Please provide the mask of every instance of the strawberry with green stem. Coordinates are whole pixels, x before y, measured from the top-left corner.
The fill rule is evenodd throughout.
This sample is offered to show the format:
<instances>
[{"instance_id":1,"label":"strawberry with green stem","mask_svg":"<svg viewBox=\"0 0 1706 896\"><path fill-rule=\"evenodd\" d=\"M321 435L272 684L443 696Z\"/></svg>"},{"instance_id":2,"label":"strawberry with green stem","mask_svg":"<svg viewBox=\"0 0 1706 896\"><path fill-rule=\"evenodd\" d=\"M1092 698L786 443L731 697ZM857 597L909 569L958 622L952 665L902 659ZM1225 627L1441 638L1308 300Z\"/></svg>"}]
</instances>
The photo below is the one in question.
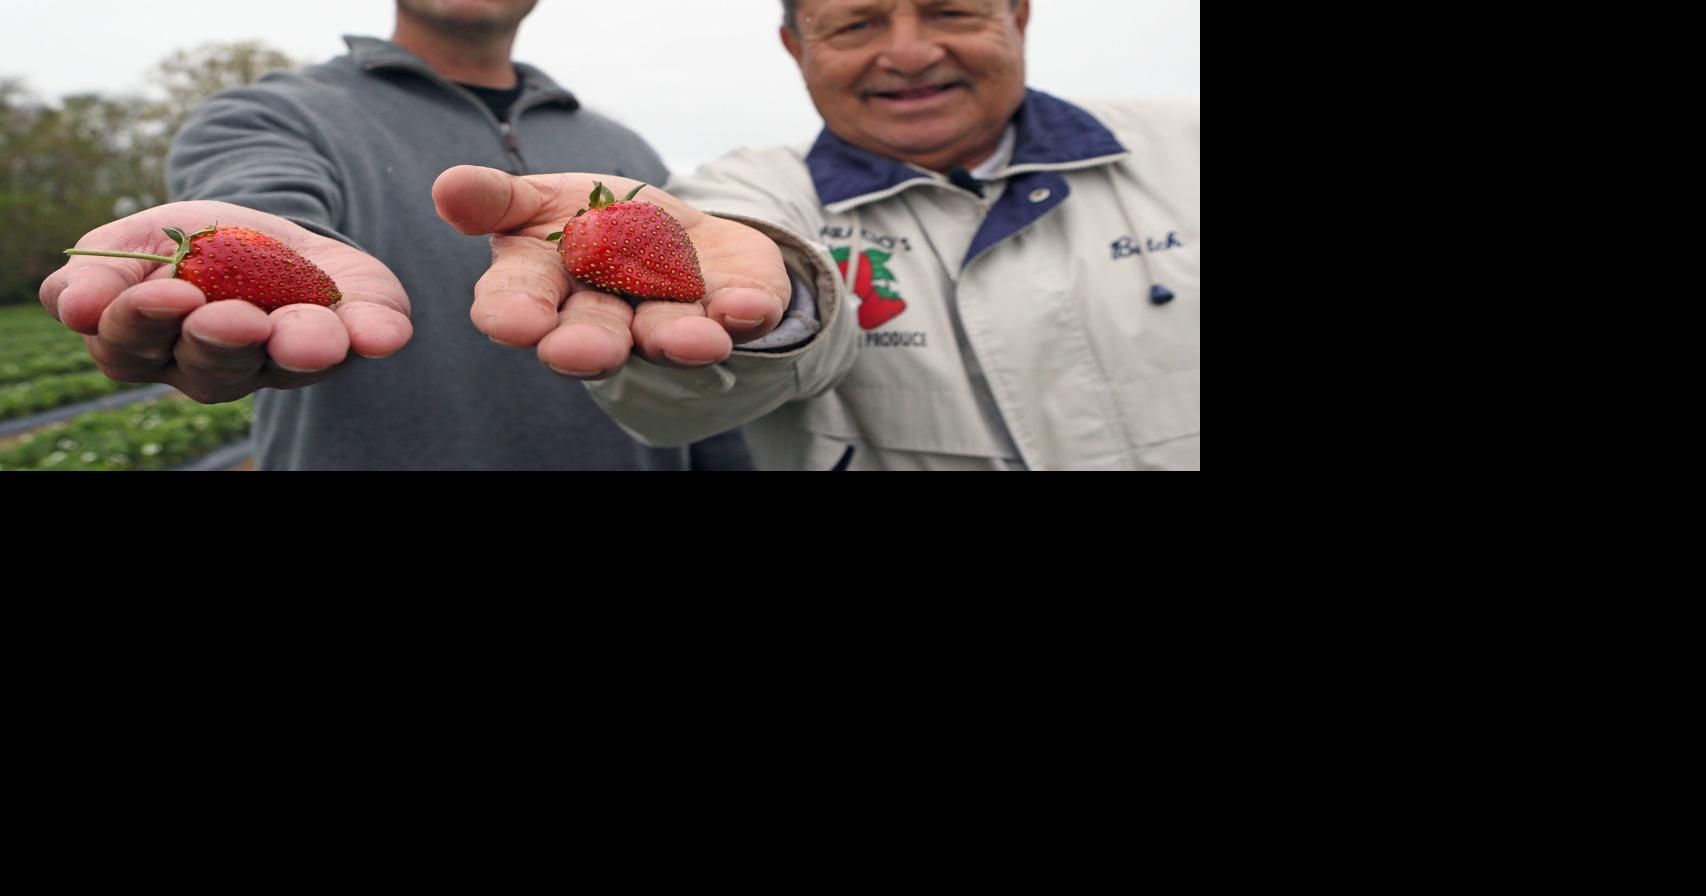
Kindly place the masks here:
<instances>
[{"instance_id":1,"label":"strawberry with green stem","mask_svg":"<svg viewBox=\"0 0 1706 896\"><path fill-rule=\"evenodd\" d=\"M558 243L563 265L576 280L606 292L641 300L659 299L694 303L705 299L706 288L698 254L684 227L665 210L651 203L634 201L645 185L638 186L619 202L604 183L596 181L586 207L577 212L562 230L546 238Z\"/></svg>"},{"instance_id":2,"label":"strawberry with green stem","mask_svg":"<svg viewBox=\"0 0 1706 896\"><path fill-rule=\"evenodd\" d=\"M175 227L163 230L179 246L174 256L76 249L66 250L67 255L125 258L152 261L171 265L172 276L198 287L209 302L242 299L268 312L293 304L335 305L343 298L334 280L319 267L272 236L248 228L213 226L187 236Z\"/></svg>"}]
</instances>

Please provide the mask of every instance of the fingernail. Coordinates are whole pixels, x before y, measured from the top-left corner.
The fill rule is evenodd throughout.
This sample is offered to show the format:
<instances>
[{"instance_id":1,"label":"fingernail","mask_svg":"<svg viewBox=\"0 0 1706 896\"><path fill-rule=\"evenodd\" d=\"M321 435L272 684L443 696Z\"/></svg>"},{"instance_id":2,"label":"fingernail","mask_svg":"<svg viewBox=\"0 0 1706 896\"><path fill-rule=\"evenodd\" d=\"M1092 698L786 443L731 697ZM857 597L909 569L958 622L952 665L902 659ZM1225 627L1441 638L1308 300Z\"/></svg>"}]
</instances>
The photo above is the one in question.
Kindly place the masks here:
<instances>
[{"instance_id":1,"label":"fingernail","mask_svg":"<svg viewBox=\"0 0 1706 896\"><path fill-rule=\"evenodd\" d=\"M606 372L602 369L598 369L583 371L568 370L556 367L547 363L547 368L561 375L584 379L596 377Z\"/></svg>"},{"instance_id":2,"label":"fingernail","mask_svg":"<svg viewBox=\"0 0 1706 896\"><path fill-rule=\"evenodd\" d=\"M146 318L153 320L169 320L183 316L183 310L175 308L164 308L141 306L136 306L137 313Z\"/></svg>"},{"instance_id":3,"label":"fingernail","mask_svg":"<svg viewBox=\"0 0 1706 896\"><path fill-rule=\"evenodd\" d=\"M490 341L500 346L508 348L525 348L526 346L521 345L504 341L494 336L489 336Z\"/></svg>"},{"instance_id":4,"label":"fingernail","mask_svg":"<svg viewBox=\"0 0 1706 896\"><path fill-rule=\"evenodd\" d=\"M672 363L686 367L692 367L705 366L700 362L681 359L665 351L661 352L662 356Z\"/></svg>"},{"instance_id":5,"label":"fingernail","mask_svg":"<svg viewBox=\"0 0 1706 896\"><path fill-rule=\"evenodd\" d=\"M319 370L309 369L300 369L294 368L275 359L272 361L278 368L292 373L301 374L317 373Z\"/></svg>"},{"instance_id":6,"label":"fingernail","mask_svg":"<svg viewBox=\"0 0 1706 896\"><path fill-rule=\"evenodd\" d=\"M235 342L206 335L200 332L191 330L189 334L198 341L214 347L225 349L239 349L247 347L250 343L242 342Z\"/></svg>"},{"instance_id":7,"label":"fingernail","mask_svg":"<svg viewBox=\"0 0 1706 896\"><path fill-rule=\"evenodd\" d=\"M761 326L764 322L763 318L753 320L737 318L730 316L725 316L725 324L741 329L752 329Z\"/></svg>"}]
</instances>

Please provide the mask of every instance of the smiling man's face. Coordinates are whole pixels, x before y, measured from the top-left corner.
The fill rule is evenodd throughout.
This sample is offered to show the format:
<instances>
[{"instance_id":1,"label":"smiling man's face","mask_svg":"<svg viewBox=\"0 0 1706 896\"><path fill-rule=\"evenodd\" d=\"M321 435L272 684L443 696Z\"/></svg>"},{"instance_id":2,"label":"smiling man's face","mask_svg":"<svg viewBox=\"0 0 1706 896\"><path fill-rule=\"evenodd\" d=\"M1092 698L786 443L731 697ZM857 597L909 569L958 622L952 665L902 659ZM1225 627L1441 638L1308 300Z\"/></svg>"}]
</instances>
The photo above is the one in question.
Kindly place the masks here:
<instances>
[{"instance_id":1,"label":"smiling man's face","mask_svg":"<svg viewBox=\"0 0 1706 896\"><path fill-rule=\"evenodd\" d=\"M1024 34L1029 12L1028 0L1013 6L1010 0L801 0L796 10L797 34L784 26L781 38L798 63L817 109L831 132L861 148L940 172L954 166L973 167L993 153L1006 126L1025 96Z\"/></svg>"}]
</instances>

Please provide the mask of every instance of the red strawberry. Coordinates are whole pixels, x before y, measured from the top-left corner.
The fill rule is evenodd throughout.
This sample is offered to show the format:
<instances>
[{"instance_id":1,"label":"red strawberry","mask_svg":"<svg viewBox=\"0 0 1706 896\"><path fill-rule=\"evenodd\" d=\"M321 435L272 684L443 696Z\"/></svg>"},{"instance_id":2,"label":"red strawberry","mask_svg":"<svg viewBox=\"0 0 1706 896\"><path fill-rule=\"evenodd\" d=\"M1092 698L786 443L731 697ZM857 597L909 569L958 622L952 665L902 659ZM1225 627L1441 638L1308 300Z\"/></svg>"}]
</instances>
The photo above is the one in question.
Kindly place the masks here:
<instances>
[{"instance_id":1,"label":"red strawberry","mask_svg":"<svg viewBox=\"0 0 1706 896\"><path fill-rule=\"evenodd\" d=\"M597 183L589 199L589 207L578 212L562 231L547 238L557 242L566 269L577 280L604 291L637 299L662 299L689 302L705 298L705 284L695 248L682 225L661 208L650 203L632 201L644 186L638 187L619 203L603 183Z\"/></svg>"},{"instance_id":2,"label":"red strawberry","mask_svg":"<svg viewBox=\"0 0 1706 896\"><path fill-rule=\"evenodd\" d=\"M155 261L173 265L175 277L198 287L210 301L242 299L268 312L293 304L335 305L342 297L333 279L316 265L272 236L247 228L213 226L189 236L174 228L164 230L180 246L175 257L99 251L67 250L66 254L132 258Z\"/></svg>"},{"instance_id":3,"label":"red strawberry","mask_svg":"<svg viewBox=\"0 0 1706 896\"><path fill-rule=\"evenodd\" d=\"M862 299L859 309L859 321L862 328L867 330L876 329L906 311L907 303L897 295L891 295L879 290L873 294Z\"/></svg>"},{"instance_id":4,"label":"red strawberry","mask_svg":"<svg viewBox=\"0 0 1706 896\"><path fill-rule=\"evenodd\" d=\"M862 298L869 298L874 294L873 287L873 267L871 259L868 254L860 256L858 269L855 282L854 291L856 295Z\"/></svg>"}]
</instances>

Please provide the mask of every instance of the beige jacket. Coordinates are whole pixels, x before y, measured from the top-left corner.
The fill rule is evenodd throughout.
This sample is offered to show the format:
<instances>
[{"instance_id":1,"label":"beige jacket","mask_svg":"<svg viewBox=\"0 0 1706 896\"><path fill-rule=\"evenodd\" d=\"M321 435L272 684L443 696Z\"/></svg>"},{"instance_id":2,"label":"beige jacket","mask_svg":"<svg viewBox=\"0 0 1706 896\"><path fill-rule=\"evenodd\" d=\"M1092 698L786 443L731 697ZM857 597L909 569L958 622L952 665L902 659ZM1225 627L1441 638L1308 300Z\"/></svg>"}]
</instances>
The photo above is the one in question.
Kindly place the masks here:
<instances>
[{"instance_id":1,"label":"beige jacket","mask_svg":"<svg viewBox=\"0 0 1706 896\"><path fill-rule=\"evenodd\" d=\"M637 438L655 445L680 445L743 423L761 469L992 469L1200 469L1200 114L1197 100L1073 105L1032 90L1016 121L1016 144L980 197L939 175L864 152L825 132L811 149L740 150L668 185L669 192L707 211L753 224L777 239L796 278L813 285L822 330L804 344L782 351L737 350L727 362L701 371L674 371L637 361L616 378L589 386L596 401Z\"/></svg>"}]
</instances>

